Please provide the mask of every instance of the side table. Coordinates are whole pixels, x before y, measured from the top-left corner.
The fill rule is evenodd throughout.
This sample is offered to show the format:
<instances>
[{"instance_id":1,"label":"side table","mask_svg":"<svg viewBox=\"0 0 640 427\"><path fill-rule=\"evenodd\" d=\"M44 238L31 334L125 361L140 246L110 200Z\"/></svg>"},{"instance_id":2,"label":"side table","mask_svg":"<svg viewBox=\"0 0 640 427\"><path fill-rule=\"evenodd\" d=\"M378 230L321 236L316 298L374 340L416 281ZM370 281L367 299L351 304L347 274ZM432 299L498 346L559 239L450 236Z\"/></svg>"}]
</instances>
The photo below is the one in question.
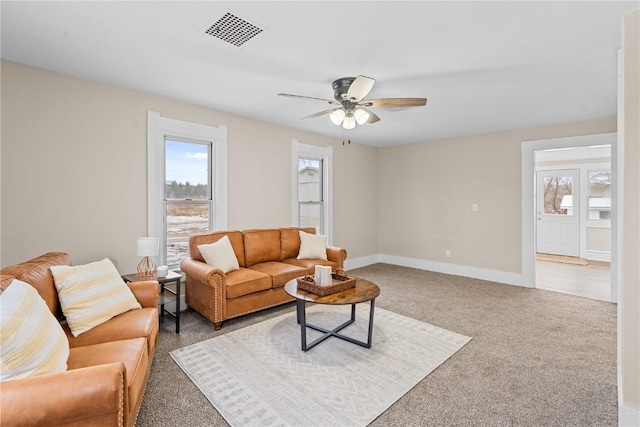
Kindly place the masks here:
<instances>
[{"instance_id":1,"label":"side table","mask_svg":"<svg viewBox=\"0 0 640 427\"><path fill-rule=\"evenodd\" d=\"M176 328L176 333L179 333L180 323L180 292L182 275L170 270L166 277L158 277L140 278L137 273L129 274L121 276L125 282L149 281L153 280L158 282L160 286L159 298L158 302L159 308L160 322L163 322L165 313L175 318ZM175 313L165 309L165 304L174 301L176 304L176 308ZM165 287L165 285L171 283L175 283L176 287L175 291L169 288ZM165 292L171 294L171 296L166 296Z\"/></svg>"}]
</instances>

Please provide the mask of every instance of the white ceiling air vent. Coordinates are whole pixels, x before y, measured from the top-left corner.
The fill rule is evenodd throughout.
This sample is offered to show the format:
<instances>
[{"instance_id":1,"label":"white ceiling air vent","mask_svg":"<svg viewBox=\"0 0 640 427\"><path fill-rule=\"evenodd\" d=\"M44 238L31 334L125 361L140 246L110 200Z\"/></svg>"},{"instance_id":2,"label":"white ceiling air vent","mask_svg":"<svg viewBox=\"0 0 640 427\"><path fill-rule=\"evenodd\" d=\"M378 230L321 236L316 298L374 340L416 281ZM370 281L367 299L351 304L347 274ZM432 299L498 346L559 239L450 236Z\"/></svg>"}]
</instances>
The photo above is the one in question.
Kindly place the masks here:
<instances>
[{"instance_id":1,"label":"white ceiling air vent","mask_svg":"<svg viewBox=\"0 0 640 427\"><path fill-rule=\"evenodd\" d=\"M227 12L224 16L208 28L205 32L210 35L238 47L240 47L253 38L264 31L263 29L239 17Z\"/></svg>"}]
</instances>

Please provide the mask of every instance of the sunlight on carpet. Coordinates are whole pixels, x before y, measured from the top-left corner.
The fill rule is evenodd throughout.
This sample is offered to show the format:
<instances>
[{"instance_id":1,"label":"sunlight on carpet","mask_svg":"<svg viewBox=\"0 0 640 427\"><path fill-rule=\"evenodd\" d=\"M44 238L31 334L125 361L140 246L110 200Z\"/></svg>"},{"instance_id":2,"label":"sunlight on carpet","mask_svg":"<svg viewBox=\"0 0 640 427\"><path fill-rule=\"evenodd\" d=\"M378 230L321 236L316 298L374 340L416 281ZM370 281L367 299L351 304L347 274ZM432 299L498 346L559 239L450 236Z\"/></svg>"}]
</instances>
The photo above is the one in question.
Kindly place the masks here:
<instances>
[{"instance_id":1,"label":"sunlight on carpet","mask_svg":"<svg viewBox=\"0 0 640 427\"><path fill-rule=\"evenodd\" d=\"M472 339L426 323L377 308L375 314L372 349L367 349L332 337L305 353L300 350L300 329L294 312L173 351L170 355L231 426L261 425L348 426L366 426L430 373ZM348 306L314 306L307 309L308 322L327 327L334 327L346 320L351 312ZM355 324L343 329L343 334L366 341L369 305L359 305ZM308 330L308 341L319 337L319 332Z\"/></svg>"}]
</instances>

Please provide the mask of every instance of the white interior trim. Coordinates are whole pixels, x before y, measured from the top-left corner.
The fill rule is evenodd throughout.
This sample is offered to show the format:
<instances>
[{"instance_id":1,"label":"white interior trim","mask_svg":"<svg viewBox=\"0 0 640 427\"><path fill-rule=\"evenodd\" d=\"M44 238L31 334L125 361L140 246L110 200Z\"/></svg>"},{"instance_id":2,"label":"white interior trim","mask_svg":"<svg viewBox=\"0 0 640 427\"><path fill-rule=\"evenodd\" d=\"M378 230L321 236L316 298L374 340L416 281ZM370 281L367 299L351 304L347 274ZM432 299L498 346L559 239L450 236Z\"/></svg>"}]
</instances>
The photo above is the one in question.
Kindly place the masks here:
<instances>
[{"instance_id":1,"label":"white interior trim","mask_svg":"<svg viewBox=\"0 0 640 427\"><path fill-rule=\"evenodd\" d=\"M216 229L227 229L228 220L227 207L227 130L226 126L220 125L216 127L162 117L158 112L148 111L147 120L147 184L148 192L147 213L148 217L147 228L147 235L161 238L160 246L167 246L164 237L164 217L163 210L165 173L164 169L165 137L187 138L196 140L212 142L213 165L215 174L212 178L213 187L214 219L213 224ZM160 264L165 264L166 260L162 254L158 260Z\"/></svg>"},{"instance_id":2,"label":"white interior trim","mask_svg":"<svg viewBox=\"0 0 640 427\"><path fill-rule=\"evenodd\" d=\"M323 169L322 173L323 181L323 197L324 233L327 235L327 244L333 245L333 212L332 165L333 149L329 146L324 147L320 146L305 144L293 138L292 143L292 178L291 182L292 218L292 224L299 227L298 200L298 157L304 157L318 159L322 159Z\"/></svg>"},{"instance_id":3,"label":"white interior trim","mask_svg":"<svg viewBox=\"0 0 640 427\"><path fill-rule=\"evenodd\" d=\"M345 261L345 269L347 270L358 268L377 263L384 263L435 272L472 278L516 286L521 286L522 278L520 274L516 273L493 270L461 265L446 263L382 254L379 254Z\"/></svg>"},{"instance_id":4,"label":"white interior trim","mask_svg":"<svg viewBox=\"0 0 640 427\"><path fill-rule=\"evenodd\" d=\"M618 177L617 150L617 132L608 133L541 140L525 141L521 142L522 160L522 265L522 285L528 287L535 287L535 238L536 234L535 191L535 151L549 149L569 147L577 147L607 144L611 144L611 165L612 177ZM616 242L616 235L618 228L617 218L619 214L617 208L612 211L611 219L612 241L611 266L612 270L610 300L616 303L617 299L617 275L613 273L617 265L618 257ZM617 189L620 184L617 179L612 179L612 204L617 207Z\"/></svg>"}]
</instances>

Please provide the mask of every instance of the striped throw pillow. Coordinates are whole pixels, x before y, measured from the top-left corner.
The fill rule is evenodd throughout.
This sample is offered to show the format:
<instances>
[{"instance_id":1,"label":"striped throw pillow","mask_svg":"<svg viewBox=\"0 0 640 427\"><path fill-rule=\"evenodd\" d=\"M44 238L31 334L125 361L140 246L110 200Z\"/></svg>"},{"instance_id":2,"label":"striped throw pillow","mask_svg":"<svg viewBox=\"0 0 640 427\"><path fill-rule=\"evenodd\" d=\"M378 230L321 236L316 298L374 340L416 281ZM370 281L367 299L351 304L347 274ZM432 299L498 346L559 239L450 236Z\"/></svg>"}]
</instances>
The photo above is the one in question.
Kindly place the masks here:
<instances>
[{"instance_id":1,"label":"striped throw pillow","mask_svg":"<svg viewBox=\"0 0 640 427\"><path fill-rule=\"evenodd\" d=\"M2 381L58 372L66 371L69 354L69 344L64 331L34 287L15 278L0 296L0 380Z\"/></svg>"},{"instance_id":2,"label":"striped throw pillow","mask_svg":"<svg viewBox=\"0 0 640 427\"><path fill-rule=\"evenodd\" d=\"M77 336L97 326L118 315L133 309L139 309L141 306L129 288L124 282L113 263L108 258L84 265L70 266L50 266L62 310L67 320L73 336Z\"/></svg>"}]
</instances>

